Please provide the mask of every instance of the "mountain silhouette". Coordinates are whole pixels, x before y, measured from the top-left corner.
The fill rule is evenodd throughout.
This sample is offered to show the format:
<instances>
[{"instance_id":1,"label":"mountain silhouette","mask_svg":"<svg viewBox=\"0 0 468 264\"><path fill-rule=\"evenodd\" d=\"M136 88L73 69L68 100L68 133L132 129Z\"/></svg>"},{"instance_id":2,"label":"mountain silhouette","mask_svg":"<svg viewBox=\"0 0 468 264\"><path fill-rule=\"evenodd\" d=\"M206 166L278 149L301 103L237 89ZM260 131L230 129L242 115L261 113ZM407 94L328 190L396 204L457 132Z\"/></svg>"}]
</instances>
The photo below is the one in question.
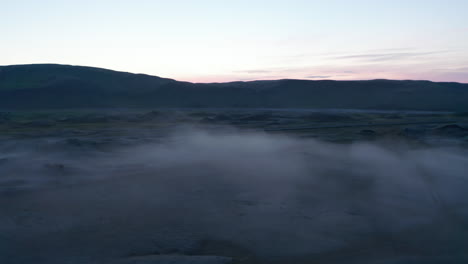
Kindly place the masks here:
<instances>
[{"instance_id":1,"label":"mountain silhouette","mask_svg":"<svg viewBox=\"0 0 468 264\"><path fill-rule=\"evenodd\" d=\"M52 64L34 64L30 65L22 65L0 66L0 109L57 109L80 108L252 108L327 108L350 109L405 110L449 111L468 111L468 84L459 83L404 80L379 80L345 81L321 80L317 81L288 79L242 82L216 83L196 83L184 82L148 75L114 71L100 68Z\"/></svg>"}]
</instances>

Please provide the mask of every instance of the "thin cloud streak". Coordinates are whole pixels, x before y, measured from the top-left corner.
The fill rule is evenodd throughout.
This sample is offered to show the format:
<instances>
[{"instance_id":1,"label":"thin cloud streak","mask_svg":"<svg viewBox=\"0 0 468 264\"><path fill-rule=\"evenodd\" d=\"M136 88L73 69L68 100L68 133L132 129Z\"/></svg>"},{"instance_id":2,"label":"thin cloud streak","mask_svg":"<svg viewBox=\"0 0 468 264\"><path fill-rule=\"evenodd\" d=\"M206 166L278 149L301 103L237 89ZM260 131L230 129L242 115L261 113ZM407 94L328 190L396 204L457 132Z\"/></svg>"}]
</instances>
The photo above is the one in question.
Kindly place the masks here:
<instances>
[{"instance_id":1,"label":"thin cloud streak","mask_svg":"<svg viewBox=\"0 0 468 264\"><path fill-rule=\"evenodd\" d=\"M248 68L234 70L220 78L216 76L218 81L252 80L260 80L269 79L273 76L290 79L324 79L347 80L392 79L406 79L440 81L450 81L468 83L467 69L468 57L458 49L428 50L420 50L408 48L396 48L394 49L377 49L358 52L334 52L323 52L282 55L270 58L270 65L288 65L280 67ZM456 56L456 61L452 58Z\"/></svg>"},{"instance_id":2,"label":"thin cloud streak","mask_svg":"<svg viewBox=\"0 0 468 264\"><path fill-rule=\"evenodd\" d=\"M325 75L323 76L308 76L305 78L314 79L321 79L330 78L334 76L329 76Z\"/></svg>"},{"instance_id":3,"label":"thin cloud streak","mask_svg":"<svg viewBox=\"0 0 468 264\"><path fill-rule=\"evenodd\" d=\"M372 61L377 61L398 60L419 57L430 55L440 54L444 52L437 51L439 52L411 52L391 53L369 54L348 55L344 56L338 56L334 58L336 59L354 59Z\"/></svg>"},{"instance_id":4,"label":"thin cloud streak","mask_svg":"<svg viewBox=\"0 0 468 264\"><path fill-rule=\"evenodd\" d=\"M258 69L251 69L237 72L231 75L218 76L216 81L220 82L227 81L268 80L275 79L322 79L345 80L368 80L372 79L425 80L447 82L457 82L468 83L468 67L457 65L448 65L443 68L436 68L427 63L402 63L394 64L373 64L372 66L357 63L353 65L326 65L328 64L310 66ZM208 82L203 80L202 82Z\"/></svg>"}]
</instances>

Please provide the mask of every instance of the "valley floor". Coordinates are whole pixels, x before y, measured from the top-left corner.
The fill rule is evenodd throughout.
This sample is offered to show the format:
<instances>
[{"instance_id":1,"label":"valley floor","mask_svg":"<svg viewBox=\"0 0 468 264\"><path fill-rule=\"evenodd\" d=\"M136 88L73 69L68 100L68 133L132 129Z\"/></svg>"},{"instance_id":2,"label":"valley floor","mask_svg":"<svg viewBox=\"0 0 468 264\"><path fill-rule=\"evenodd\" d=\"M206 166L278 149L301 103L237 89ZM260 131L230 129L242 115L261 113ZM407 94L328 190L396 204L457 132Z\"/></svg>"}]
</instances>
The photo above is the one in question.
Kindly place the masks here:
<instances>
[{"instance_id":1,"label":"valley floor","mask_svg":"<svg viewBox=\"0 0 468 264\"><path fill-rule=\"evenodd\" d=\"M334 110L224 109L94 110L58 111L0 111L0 264L45 263L95 264L126 263L220 264L225 263L253 264L262 263L334 263L468 263L468 113Z\"/></svg>"}]
</instances>

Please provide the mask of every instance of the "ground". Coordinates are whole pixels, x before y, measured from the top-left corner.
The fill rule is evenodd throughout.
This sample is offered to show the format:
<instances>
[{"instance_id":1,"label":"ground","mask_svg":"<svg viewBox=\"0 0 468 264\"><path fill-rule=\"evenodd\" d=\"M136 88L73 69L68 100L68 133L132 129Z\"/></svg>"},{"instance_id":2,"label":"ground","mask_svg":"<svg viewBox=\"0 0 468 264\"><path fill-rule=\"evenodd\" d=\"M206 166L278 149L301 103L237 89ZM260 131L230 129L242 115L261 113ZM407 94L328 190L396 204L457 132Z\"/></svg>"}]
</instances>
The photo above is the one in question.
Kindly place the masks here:
<instances>
[{"instance_id":1,"label":"ground","mask_svg":"<svg viewBox=\"0 0 468 264\"><path fill-rule=\"evenodd\" d=\"M60 111L2 111L0 118L0 263L214 263L467 263L468 198L466 194L468 163L468 115L463 113L390 111L242 109L170 109L108 110L91 109Z\"/></svg>"}]
</instances>

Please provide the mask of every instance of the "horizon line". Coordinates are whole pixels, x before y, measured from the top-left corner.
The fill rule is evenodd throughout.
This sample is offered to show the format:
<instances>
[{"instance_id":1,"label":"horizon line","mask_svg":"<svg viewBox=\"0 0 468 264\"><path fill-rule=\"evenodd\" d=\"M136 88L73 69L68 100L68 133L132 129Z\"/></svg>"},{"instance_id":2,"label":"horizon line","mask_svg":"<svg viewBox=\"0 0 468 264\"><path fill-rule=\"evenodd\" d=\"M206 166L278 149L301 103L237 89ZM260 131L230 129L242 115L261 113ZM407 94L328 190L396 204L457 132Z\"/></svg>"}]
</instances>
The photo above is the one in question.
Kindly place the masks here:
<instances>
[{"instance_id":1,"label":"horizon line","mask_svg":"<svg viewBox=\"0 0 468 264\"><path fill-rule=\"evenodd\" d=\"M446 81L435 81L424 79L389 79L385 78L367 79L357 79L341 80L324 78L322 79L292 78L266 79L239 80L228 81L218 82L199 82L187 81L171 78L166 77L162 77L158 75L154 75L146 73L125 71L93 66L81 65L68 64L56 63L32 63L28 64L20 64L0 65L0 67L30 66L37 65L35 66L43 65L58 66L79 67L90 68L130 74L151 76L152 77L171 80L181 82L196 84L215 84L242 83L256 82L267 81L281 81L285 80L308 81L325 81L348 82L371 81L423 81L435 83L449 83L468 84L468 82Z\"/></svg>"}]
</instances>

